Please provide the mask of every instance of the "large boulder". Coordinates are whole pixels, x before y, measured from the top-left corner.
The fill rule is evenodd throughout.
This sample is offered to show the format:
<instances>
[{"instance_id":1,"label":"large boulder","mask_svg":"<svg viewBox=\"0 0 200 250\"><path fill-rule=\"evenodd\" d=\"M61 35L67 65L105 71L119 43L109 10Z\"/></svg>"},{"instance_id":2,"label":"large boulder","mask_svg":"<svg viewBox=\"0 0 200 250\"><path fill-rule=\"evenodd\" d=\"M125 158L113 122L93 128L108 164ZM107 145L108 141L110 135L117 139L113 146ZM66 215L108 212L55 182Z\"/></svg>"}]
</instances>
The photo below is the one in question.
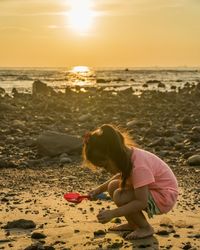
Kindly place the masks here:
<instances>
[{"instance_id":1,"label":"large boulder","mask_svg":"<svg viewBox=\"0 0 200 250\"><path fill-rule=\"evenodd\" d=\"M32 87L32 91L33 95L42 94L48 94L48 89L47 84L46 84L39 80L35 80L33 83Z\"/></svg>"},{"instance_id":2,"label":"large boulder","mask_svg":"<svg viewBox=\"0 0 200 250\"><path fill-rule=\"evenodd\" d=\"M52 87L48 86L47 85L47 84L39 80L35 80L33 83L32 88L32 94L35 95L41 95L48 96L46 95L50 96L55 94L55 92Z\"/></svg>"},{"instance_id":3,"label":"large boulder","mask_svg":"<svg viewBox=\"0 0 200 250\"><path fill-rule=\"evenodd\" d=\"M40 155L49 156L56 156L61 154L64 153L72 154L81 152L82 145L82 141L81 138L74 136L62 133L60 133L52 131L47 131L40 135L36 141L36 145L38 149L38 151Z\"/></svg>"}]
</instances>

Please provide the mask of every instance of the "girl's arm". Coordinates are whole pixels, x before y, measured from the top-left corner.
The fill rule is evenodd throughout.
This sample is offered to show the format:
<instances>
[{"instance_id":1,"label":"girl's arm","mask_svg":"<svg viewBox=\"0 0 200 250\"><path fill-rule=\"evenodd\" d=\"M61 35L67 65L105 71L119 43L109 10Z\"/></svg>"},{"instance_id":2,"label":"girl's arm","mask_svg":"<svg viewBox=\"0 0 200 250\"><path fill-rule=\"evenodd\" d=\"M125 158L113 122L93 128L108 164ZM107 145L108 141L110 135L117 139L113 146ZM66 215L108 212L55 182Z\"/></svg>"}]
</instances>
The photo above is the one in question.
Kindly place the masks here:
<instances>
[{"instance_id":1,"label":"girl's arm","mask_svg":"<svg viewBox=\"0 0 200 250\"><path fill-rule=\"evenodd\" d=\"M112 180L119 179L121 176L121 174L119 173L115 175L114 176L104 183L102 184L98 187L97 188L100 192L101 193L107 191L108 185Z\"/></svg>"},{"instance_id":2,"label":"girl's arm","mask_svg":"<svg viewBox=\"0 0 200 250\"><path fill-rule=\"evenodd\" d=\"M107 191L108 185L112 180L119 179L121 175L120 173L119 173L115 175L107 181L96 188L89 193L89 194L92 198L99 194L104 192Z\"/></svg>"}]
</instances>

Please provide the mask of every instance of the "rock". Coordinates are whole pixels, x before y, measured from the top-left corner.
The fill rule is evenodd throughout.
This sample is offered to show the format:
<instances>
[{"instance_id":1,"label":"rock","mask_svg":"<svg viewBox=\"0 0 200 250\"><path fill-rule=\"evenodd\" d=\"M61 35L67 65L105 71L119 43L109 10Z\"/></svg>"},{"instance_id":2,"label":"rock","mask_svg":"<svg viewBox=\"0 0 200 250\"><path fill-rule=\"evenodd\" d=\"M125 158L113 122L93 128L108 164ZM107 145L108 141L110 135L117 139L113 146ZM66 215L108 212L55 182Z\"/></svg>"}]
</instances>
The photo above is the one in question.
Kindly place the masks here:
<instances>
[{"instance_id":1,"label":"rock","mask_svg":"<svg viewBox=\"0 0 200 250\"><path fill-rule=\"evenodd\" d=\"M47 86L47 84L39 80L35 80L33 83L32 88L32 94L35 95L46 95L44 96L55 94L55 92L52 87Z\"/></svg>"},{"instance_id":2,"label":"rock","mask_svg":"<svg viewBox=\"0 0 200 250\"><path fill-rule=\"evenodd\" d=\"M54 250L56 249L52 246L44 246L40 243L35 243L37 244L33 244L25 248L24 250Z\"/></svg>"},{"instance_id":3,"label":"rock","mask_svg":"<svg viewBox=\"0 0 200 250\"><path fill-rule=\"evenodd\" d=\"M193 155L189 157L187 161L187 163L191 166L200 166L200 155Z\"/></svg>"},{"instance_id":4,"label":"rock","mask_svg":"<svg viewBox=\"0 0 200 250\"><path fill-rule=\"evenodd\" d=\"M147 88L148 86L148 84L146 83L142 85L143 88Z\"/></svg>"},{"instance_id":5,"label":"rock","mask_svg":"<svg viewBox=\"0 0 200 250\"><path fill-rule=\"evenodd\" d=\"M20 120L14 120L12 124L12 127L17 129L24 130L26 126L25 127L25 122Z\"/></svg>"},{"instance_id":6,"label":"rock","mask_svg":"<svg viewBox=\"0 0 200 250\"><path fill-rule=\"evenodd\" d=\"M80 116L78 120L81 122L83 122L91 119L92 117L92 115L90 114L86 114L81 116Z\"/></svg>"},{"instance_id":7,"label":"rock","mask_svg":"<svg viewBox=\"0 0 200 250\"><path fill-rule=\"evenodd\" d=\"M160 137L162 138L159 138L155 140L151 143L147 146L153 147L156 146L161 146L165 145L165 141L164 138Z\"/></svg>"},{"instance_id":8,"label":"rock","mask_svg":"<svg viewBox=\"0 0 200 250\"><path fill-rule=\"evenodd\" d=\"M10 104L2 103L0 103L0 111L12 111L16 110L16 107Z\"/></svg>"},{"instance_id":9,"label":"rock","mask_svg":"<svg viewBox=\"0 0 200 250\"><path fill-rule=\"evenodd\" d=\"M96 83L104 83L109 82L107 80L99 78L99 79L96 80Z\"/></svg>"},{"instance_id":10,"label":"rock","mask_svg":"<svg viewBox=\"0 0 200 250\"><path fill-rule=\"evenodd\" d=\"M34 232L33 234L32 232L31 238L36 239L43 239L47 237L45 234L38 232Z\"/></svg>"},{"instance_id":11,"label":"rock","mask_svg":"<svg viewBox=\"0 0 200 250\"><path fill-rule=\"evenodd\" d=\"M5 91L1 86L0 88L0 96L4 96L5 95Z\"/></svg>"},{"instance_id":12,"label":"rock","mask_svg":"<svg viewBox=\"0 0 200 250\"><path fill-rule=\"evenodd\" d=\"M4 196L1 200L1 202L10 202L8 201L10 200L5 197Z\"/></svg>"},{"instance_id":13,"label":"rock","mask_svg":"<svg viewBox=\"0 0 200 250\"><path fill-rule=\"evenodd\" d=\"M193 238L200 239L200 232L199 234L189 235L188 238Z\"/></svg>"},{"instance_id":14,"label":"rock","mask_svg":"<svg viewBox=\"0 0 200 250\"><path fill-rule=\"evenodd\" d=\"M137 126L144 127L142 126L146 127L144 126L149 126L149 124L145 122L135 119L134 120L128 121L126 124L127 127L131 128L133 126Z\"/></svg>"},{"instance_id":15,"label":"rock","mask_svg":"<svg viewBox=\"0 0 200 250\"><path fill-rule=\"evenodd\" d=\"M189 82L185 82L187 83L184 83L184 89L186 89L190 87L191 86Z\"/></svg>"},{"instance_id":16,"label":"rock","mask_svg":"<svg viewBox=\"0 0 200 250\"><path fill-rule=\"evenodd\" d=\"M164 83L160 82L158 84L158 88L165 88L166 87Z\"/></svg>"},{"instance_id":17,"label":"rock","mask_svg":"<svg viewBox=\"0 0 200 250\"><path fill-rule=\"evenodd\" d=\"M36 225L32 220L18 219L20 220L15 220L11 222L8 222L7 225L4 226L4 229L11 229L15 228L28 229L35 228L36 226Z\"/></svg>"},{"instance_id":18,"label":"rock","mask_svg":"<svg viewBox=\"0 0 200 250\"><path fill-rule=\"evenodd\" d=\"M148 84L150 84L159 83L157 84L161 83L159 80L149 80L145 82Z\"/></svg>"},{"instance_id":19,"label":"rock","mask_svg":"<svg viewBox=\"0 0 200 250\"><path fill-rule=\"evenodd\" d=\"M109 249L119 249L123 246L123 242L115 242L113 243L112 243L106 247Z\"/></svg>"},{"instance_id":20,"label":"rock","mask_svg":"<svg viewBox=\"0 0 200 250\"><path fill-rule=\"evenodd\" d=\"M163 235L161 236L168 235L175 232L173 228L168 228L166 229L157 229L159 230L155 233L158 235Z\"/></svg>"},{"instance_id":21,"label":"rock","mask_svg":"<svg viewBox=\"0 0 200 250\"><path fill-rule=\"evenodd\" d=\"M16 80L19 80L22 81L20 80L24 81L28 81L33 80L31 78L26 75L21 75L17 77Z\"/></svg>"},{"instance_id":22,"label":"rock","mask_svg":"<svg viewBox=\"0 0 200 250\"><path fill-rule=\"evenodd\" d=\"M180 238L180 235L178 234L174 234L173 237L176 238Z\"/></svg>"},{"instance_id":23,"label":"rock","mask_svg":"<svg viewBox=\"0 0 200 250\"><path fill-rule=\"evenodd\" d=\"M14 168L18 166L14 163L9 161L1 160L0 158L0 168Z\"/></svg>"},{"instance_id":24,"label":"rock","mask_svg":"<svg viewBox=\"0 0 200 250\"><path fill-rule=\"evenodd\" d=\"M52 246L44 246L44 250L57 250Z\"/></svg>"},{"instance_id":25,"label":"rock","mask_svg":"<svg viewBox=\"0 0 200 250\"><path fill-rule=\"evenodd\" d=\"M160 224L161 227L167 227L172 228L174 223L173 222L170 218L166 217L165 217L161 219Z\"/></svg>"},{"instance_id":26,"label":"rock","mask_svg":"<svg viewBox=\"0 0 200 250\"><path fill-rule=\"evenodd\" d=\"M173 90L176 90L177 86L172 85L170 88Z\"/></svg>"},{"instance_id":27,"label":"rock","mask_svg":"<svg viewBox=\"0 0 200 250\"><path fill-rule=\"evenodd\" d=\"M133 120L126 123L126 125L127 127L131 127L135 125L136 124L136 120Z\"/></svg>"},{"instance_id":28,"label":"rock","mask_svg":"<svg viewBox=\"0 0 200 250\"><path fill-rule=\"evenodd\" d=\"M69 157L67 153L62 153L59 158L61 159L62 158L68 158Z\"/></svg>"},{"instance_id":29,"label":"rock","mask_svg":"<svg viewBox=\"0 0 200 250\"><path fill-rule=\"evenodd\" d=\"M36 145L38 149L38 151L41 155L50 156L55 156L59 155L63 153L70 153L68 154L75 153L79 153L81 152L82 144L82 140L79 138L71 135L60 133L59 133L52 131L48 131L39 136L39 137L36 141Z\"/></svg>"},{"instance_id":30,"label":"rock","mask_svg":"<svg viewBox=\"0 0 200 250\"><path fill-rule=\"evenodd\" d=\"M42 248L43 247L41 243L40 246L38 244L33 244L25 248L24 248L24 250L41 250L45 248ZM40 247L41 246L41 247Z\"/></svg>"},{"instance_id":31,"label":"rock","mask_svg":"<svg viewBox=\"0 0 200 250\"><path fill-rule=\"evenodd\" d=\"M46 84L39 80L35 80L33 83L32 88L32 93L33 95L42 94L48 94L48 91L47 84Z\"/></svg>"},{"instance_id":32,"label":"rock","mask_svg":"<svg viewBox=\"0 0 200 250\"><path fill-rule=\"evenodd\" d=\"M21 163L24 165L22 166L29 167L33 167L45 165L45 163L44 159L38 159L34 160L29 160L26 162Z\"/></svg>"},{"instance_id":33,"label":"rock","mask_svg":"<svg viewBox=\"0 0 200 250\"><path fill-rule=\"evenodd\" d=\"M63 164L71 163L72 161L72 159L68 157L64 157L60 158L60 163Z\"/></svg>"},{"instance_id":34,"label":"rock","mask_svg":"<svg viewBox=\"0 0 200 250\"><path fill-rule=\"evenodd\" d=\"M98 230L94 232L94 236L101 236L106 234L107 233L103 230Z\"/></svg>"},{"instance_id":35,"label":"rock","mask_svg":"<svg viewBox=\"0 0 200 250\"><path fill-rule=\"evenodd\" d=\"M19 95L18 90L15 88L13 88L11 92L14 97L20 96Z\"/></svg>"},{"instance_id":36,"label":"rock","mask_svg":"<svg viewBox=\"0 0 200 250\"><path fill-rule=\"evenodd\" d=\"M187 242L187 244L186 242L182 248L183 249L187 250L192 248L192 246L190 242Z\"/></svg>"},{"instance_id":37,"label":"rock","mask_svg":"<svg viewBox=\"0 0 200 250\"><path fill-rule=\"evenodd\" d=\"M117 219L116 217L113 221L113 223L120 224L121 223L121 219L117 217Z\"/></svg>"},{"instance_id":38,"label":"rock","mask_svg":"<svg viewBox=\"0 0 200 250\"><path fill-rule=\"evenodd\" d=\"M195 126L192 128L192 132L195 132L200 133L200 126Z\"/></svg>"},{"instance_id":39,"label":"rock","mask_svg":"<svg viewBox=\"0 0 200 250\"><path fill-rule=\"evenodd\" d=\"M0 239L0 243L7 243L13 241L10 239ZM1 248L0 247L0 249L1 249ZM3 249L3 248L2 247L2 249Z\"/></svg>"}]
</instances>

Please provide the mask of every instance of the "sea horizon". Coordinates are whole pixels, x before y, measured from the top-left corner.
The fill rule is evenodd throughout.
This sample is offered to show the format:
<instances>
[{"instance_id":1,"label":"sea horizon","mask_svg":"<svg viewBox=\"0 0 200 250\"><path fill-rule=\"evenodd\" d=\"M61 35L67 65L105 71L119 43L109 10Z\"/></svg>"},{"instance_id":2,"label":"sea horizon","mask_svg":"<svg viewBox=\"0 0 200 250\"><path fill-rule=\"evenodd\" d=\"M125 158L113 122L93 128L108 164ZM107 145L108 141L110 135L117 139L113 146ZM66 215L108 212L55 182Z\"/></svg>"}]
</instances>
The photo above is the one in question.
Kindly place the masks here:
<instances>
[{"instance_id":1,"label":"sea horizon","mask_svg":"<svg viewBox=\"0 0 200 250\"><path fill-rule=\"evenodd\" d=\"M15 69L13 70L22 69L67 69L69 70L77 66L82 66L90 68L88 69L99 70L108 70L112 69L119 70L178 70L176 69L181 70L200 70L200 65L198 66L98 66L80 65L73 65L71 66L16 66L0 66L0 70Z\"/></svg>"}]
</instances>

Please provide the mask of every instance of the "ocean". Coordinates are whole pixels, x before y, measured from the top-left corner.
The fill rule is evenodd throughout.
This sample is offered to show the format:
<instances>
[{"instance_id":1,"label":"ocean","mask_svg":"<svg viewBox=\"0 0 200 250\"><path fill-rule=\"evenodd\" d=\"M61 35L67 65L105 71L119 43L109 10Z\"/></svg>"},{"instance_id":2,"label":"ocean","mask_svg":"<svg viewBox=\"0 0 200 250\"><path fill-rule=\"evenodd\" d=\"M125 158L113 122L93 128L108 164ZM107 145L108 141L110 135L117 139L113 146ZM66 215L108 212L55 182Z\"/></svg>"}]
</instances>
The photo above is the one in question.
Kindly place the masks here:
<instances>
[{"instance_id":1,"label":"ocean","mask_svg":"<svg viewBox=\"0 0 200 250\"><path fill-rule=\"evenodd\" d=\"M91 69L87 67L74 67L73 69L67 68L0 68L0 87L4 89L9 95L15 87L19 92L28 93L32 93L32 83L37 79L41 80L49 86L51 86L57 91L65 92L66 85L72 87L79 86L82 88L95 87L104 87L105 90L111 90L120 91L132 87L134 93L139 93L145 89L151 90L156 88L160 91L173 91L183 87L186 83L192 85L193 85L200 81L200 68L95 68ZM159 83L163 83L163 86L159 87Z\"/></svg>"}]
</instances>

